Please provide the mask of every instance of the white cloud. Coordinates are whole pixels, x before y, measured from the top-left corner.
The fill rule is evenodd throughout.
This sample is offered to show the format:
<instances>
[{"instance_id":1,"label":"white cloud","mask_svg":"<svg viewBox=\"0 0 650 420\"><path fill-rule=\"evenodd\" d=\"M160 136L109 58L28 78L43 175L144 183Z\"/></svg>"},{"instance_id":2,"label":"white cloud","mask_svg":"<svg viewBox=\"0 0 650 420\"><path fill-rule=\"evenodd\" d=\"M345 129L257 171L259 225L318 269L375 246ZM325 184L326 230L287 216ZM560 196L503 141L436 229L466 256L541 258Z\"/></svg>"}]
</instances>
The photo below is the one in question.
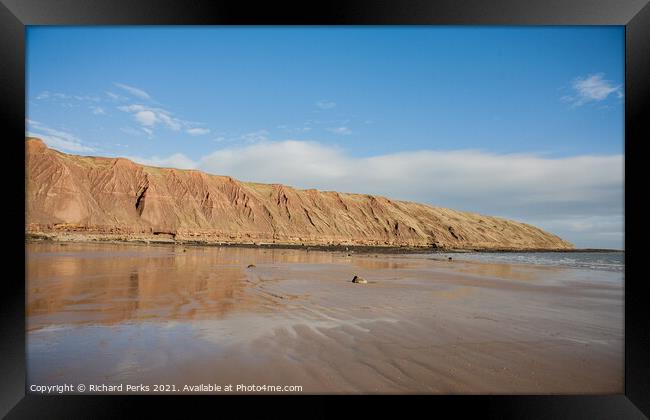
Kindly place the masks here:
<instances>
[{"instance_id":1,"label":"white cloud","mask_svg":"<svg viewBox=\"0 0 650 420\"><path fill-rule=\"evenodd\" d=\"M188 125L188 122L174 117L172 113L164 109L155 107L151 107L139 104L133 104L131 105L124 105L116 107L119 110L132 114L135 120L145 128L154 128L156 125L161 124L174 131L179 131L184 126Z\"/></svg>"},{"instance_id":2,"label":"white cloud","mask_svg":"<svg viewBox=\"0 0 650 420\"><path fill-rule=\"evenodd\" d=\"M600 73L576 78L572 83L572 87L574 91L573 95L562 96L562 100L571 103L573 107L581 106L590 102L597 102L605 100L612 94L616 94L619 99L623 96L622 85L616 85L612 82L604 79L604 73Z\"/></svg>"},{"instance_id":3,"label":"white cloud","mask_svg":"<svg viewBox=\"0 0 650 420\"><path fill-rule=\"evenodd\" d=\"M329 131L336 134L343 135L347 135L352 134L352 132L349 128L345 126L343 126L339 127L329 128L328 131Z\"/></svg>"},{"instance_id":4,"label":"white cloud","mask_svg":"<svg viewBox=\"0 0 650 420\"><path fill-rule=\"evenodd\" d=\"M568 215L563 218L555 218L531 219L527 221L532 224L553 232L558 232L562 236L566 238L570 238L581 247L588 248L623 248L624 217L623 214L617 215L608 215L575 214Z\"/></svg>"},{"instance_id":5,"label":"white cloud","mask_svg":"<svg viewBox=\"0 0 650 420\"><path fill-rule=\"evenodd\" d=\"M530 154L496 154L473 150L440 151L424 150L365 157L352 157L342 149L313 142L288 140L279 142L269 141L220 149L195 161L178 154L165 158L139 159L150 164L200 169L209 173L232 176L244 181L287 184L295 187L378 195L509 218L533 224L561 236L581 247L622 247L623 185L623 155L583 156L553 158Z\"/></svg>"},{"instance_id":6,"label":"white cloud","mask_svg":"<svg viewBox=\"0 0 650 420\"><path fill-rule=\"evenodd\" d=\"M317 101L315 104L317 107L323 110L331 109L336 107L336 103L331 101L330 101L320 100L322 101Z\"/></svg>"},{"instance_id":7,"label":"white cloud","mask_svg":"<svg viewBox=\"0 0 650 420\"><path fill-rule=\"evenodd\" d=\"M134 114L134 118L143 125L146 126L154 126L158 119L157 119L156 115L157 114L152 111L148 110L141 110L143 111L139 111Z\"/></svg>"},{"instance_id":8,"label":"white cloud","mask_svg":"<svg viewBox=\"0 0 650 420\"><path fill-rule=\"evenodd\" d=\"M187 134L196 136L210 133L210 129L199 127L203 123L183 120L175 116L172 112L155 105L132 104L123 104L131 99L127 97L111 91L105 91L106 97L101 98L97 96L83 95L69 95L48 91L42 91L35 99L56 101L66 107L78 107L80 102L91 102L87 105L94 115L107 115L106 109L99 104L114 103L118 110L131 114L134 121L138 123L140 130L122 129L125 133L139 135L145 132L149 138L153 137L157 128L162 126L174 131L184 130ZM114 85L136 98L145 99L155 104L148 93L141 89L120 83L114 83ZM253 132L244 139L251 142L256 140Z\"/></svg>"},{"instance_id":9,"label":"white cloud","mask_svg":"<svg viewBox=\"0 0 650 420\"><path fill-rule=\"evenodd\" d=\"M229 175L243 180L288 184L296 187L373 194L510 218L534 224L557 234L581 246L622 247L622 229L618 229L623 211L623 155L617 155L552 158L529 154L495 154L472 150L444 151L425 150L358 158L350 156L341 149L313 142L284 141L262 143L219 150L199 160L196 167L211 173Z\"/></svg>"},{"instance_id":10,"label":"white cloud","mask_svg":"<svg viewBox=\"0 0 650 420\"><path fill-rule=\"evenodd\" d=\"M203 135L210 133L210 130L206 128L190 128L186 130L187 133L194 136Z\"/></svg>"},{"instance_id":11,"label":"white cloud","mask_svg":"<svg viewBox=\"0 0 650 420\"><path fill-rule=\"evenodd\" d=\"M131 86L120 83L114 83L115 86L120 88L122 89L131 95L136 97L140 99L151 100L151 96L148 93L141 89Z\"/></svg>"},{"instance_id":12,"label":"white cloud","mask_svg":"<svg viewBox=\"0 0 650 420\"><path fill-rule=\"evenodd\" d=\"M48 146L61 151L78 152L90 152L95 151L95 149L86 145L78 138L70 133L60 130L51 128L37 121L26 119L27 126L26 135L32 137L36 137L42 139Z\"/></svg>"},{"instance_id":13,"label":"white cloud","mask_svg":"<svg viewBox=\"0 0 650 420\"><path fill-rule=\"evenodd\" d=\"M242 147L236 147L219 150L202 158L199 165L200 168L214 174L226 174L237 173L241 179L265 182L282 182L299 186L308 186L302 180L298 183L298 178L305 177L324 185L324 177L333 178L343 174L338 165L343 155L336 149L324 146L317 143L296 141L285 141L281 142L264 142ZM255 166L249 175L244 174L243 167L250 164ZM294 171L300 172L295 177L286 173Z\"/></svg>"},{"instance_id":14,"label":"white cloud","mask_svg":"<svg viewBox=\"0 0 650 420\"><path fill-rule=\"evenodd\" d=\"M186 133L193 136L204 135L210 133L210 129L202 127L195 127L203 123L184 120L177 117L170 111L160 107L138 104L116 106L118 110L131 114L135 120L140 124L140 128L147 133L149 137L153 137L155 129L159 126L163 126L173 131L179 131L183 129ZM107 92L110 97L117 96Z\"/></svg>"},{"instance_id":15,"label":"white cloud","mask_svg":"<svg viewBox=\"0 0 650 420\"><path fill-rule=\"evenodd\" d=\"M180 153L177 153L165 158L154 156L149 158L135 157L131 157L127 156L126 158L138 163L149 166L162 167L168 167L182 169L192 169L196 167L196 163L186 156Z\"/></svg>"}]
</instances>

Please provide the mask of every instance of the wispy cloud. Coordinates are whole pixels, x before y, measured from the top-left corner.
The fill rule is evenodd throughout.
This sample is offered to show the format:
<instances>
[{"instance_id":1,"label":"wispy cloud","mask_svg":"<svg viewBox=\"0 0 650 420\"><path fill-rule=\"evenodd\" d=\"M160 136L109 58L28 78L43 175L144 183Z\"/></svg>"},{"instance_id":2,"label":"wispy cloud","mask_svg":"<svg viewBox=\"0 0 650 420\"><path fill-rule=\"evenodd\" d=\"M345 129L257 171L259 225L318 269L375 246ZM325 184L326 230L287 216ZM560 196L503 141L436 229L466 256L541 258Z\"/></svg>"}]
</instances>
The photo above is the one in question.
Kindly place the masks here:
<instances>
[{"instance_id":1,"label":"wispy cloud","mask_svg":"<svg viewBox=\"0 0 650 420\"><path fill-rule=\"evenodd\" d=\"M35 99L53 101L57 102L66 107L79 107L81 103L86 102L89 109L95 115L108 115L105 105L110 104L120 111L130 114L138 125L138 129L120 129L126 133L132 135L139 135L146 134L149 138L153 138L157 129L162 127L179 132L183 130L187 135L196 136L208 134L211 130L199 122L187 121L176 116L170 111L163 108L153 100L147 92L139 88L116 82L112 84L128 94L127 96L111 91L105 91L105 96L77 95L70 95L58 92L44 91L38 94ZM140 103L133 103L138 99L147 100ZM69 148L66 150L82 150Z\"/></svg>"},{"instance_id":2,"label":"wispy cloud","mask_svg":"<svg viewBox=\"0 0 650 420\"><path fill-rule=\"evenodd\" d=\"M598 102L603 101L611 95L615 95L619 98L623 97L622 84L615 85L612 81L604 79L605 75L602 73L597 73L574 79L571 86L574 93L571 95L562 96L562 100L570 103L572 107L578 107L591 102Z\"/></svg>"},{"instance_id":3,"label":"wispy cloud","mask_svg":"<svg viewBox=\"0 0 650 420\"><path fill-rule=\"evenodd\" d=\"M241 134L221 132L222 133L214 133L218 135L211 140L217 143L246 144L248 145L253 144L266 142L270 141L270 131L263 129L254 131L248 132Z\"/></svg>"},{"instance_id":4,"label":"wispy cloud","mask_svg":"<svg viewBox=\"0 0 650 420\"><path fill-rule=\"evenodd\" d=\"M332 101L320 100L315 103L315 105L319 108L323 110L326 110L331 109L336 107L336 103Z\"/></svg>"},{"instance_id":5,"label":"wispy cloud","mask_svg":"<svg viewBox=\"0 0 650 420\"><path fill-rule=\"evenodd\" d=\"M58 92L57 92L44 91L39 94L36 97L37 100L42 100L55 99L62 100L67 99L71 99L72 97L73 96L69 95Z\"/></svg>"},{"instance_id":6,"label":"wispy cloud","mask_svg":"<svg viewBox=\"0 0 650 420\"><path fill-rule=\"evenodd\" d=\"M26 121L27 125L26 135L32 137L37 137L41 139L49 146L58 150L73 152L91 152L96 150L96 149L85 144L78 138L72 134L62 130L54 129L36 121L27 119Z\"/></svg>"},{"instance_id":7,"label":"wispy cloud","mask_svg":"<svg viewBox=\"0 0 650 420\"><path fill-rule=\"evenodd\" d=\"M101 102L101 98L96 96L88 95L72 95L59 92L43 91L34 98L37 100L51 100L57 102L63 102L65 101L72 102L76 101L81 102L95 102L93 103Z\"/></svg>"},{"instance_id":8,"label":"wispy cloud","mask_svg":"<svg viewBox=\"0 0 650 420\"><path fill-rule=\"evenodd\" d=\"M247 133L240 136L241 140L247 143L253 143L264 142L269 140L269 132L266 130L259 130Z\"/></svg>"},{"instance_id":9,"label":"wispy cloud","mask_svg":"<svg viewBox=\"0 0 650 420\"><path fill-rule=\"evenodd\" d=\"M339 127L329 128L328 131L340 135L347 135L352 134L352 130L345 126L341 126Z\"/></svg>"},{"instance_id":10,"label":"wispy cloud","mask_svg":"<svg viewBox=\"0 0 650 420\"><path fill-rule=\"evenodd\" d=\"M204 128L190 128L186 130L187 133L194 136L205 135L209 133L210 133L210 129Z\"/></svg>"},{"instance_id":11,"label":"wispy cloud","mask_svg":"<svg viewBox=\"0 0 650 420\"><path fill-rule=\"evenodd\" d=\"M286 133L296 134L300 134L308 132L312 130L312 126L311 128L308 123L303 124L305 125L299 126L295 126L283 124L284 125L279 125L276 127Z\"/></svg>"},{"instance_id":12,"label":"wispy cloud","mask_svg":"<svg viewBox=\"0 0 650 420\"><path fill-rule=\"evenodd\" d=\"M184 128L186 133L193 136L204 135L209 133L211 129L200 127L194 127L194 123L178 118L169 111L158 107L151 107L140 104L135 104L131 105L118 106L118 110L132 114L134 120L141 125L141 129L147 133L151 137L154 133L154 129L159 126L163 126L174 131L179 131Z\"/></svg>"},{"instance_id":13,"label":"wispy cloud","mask_svg":"<svg viewBox=\"0 0 650 420\"><path fill-rule=\"evenodd\" d=\"M121 131L132 136L142 136L146 134L149 138L152 138L153 131L152 130L145 127L134 128L132 127L121 127L120 130Z\"/></svg>"},{"instance_id":14,"label":"wispy cloud","mask_svg":"<svg viewBox=\"0 0 650 420\"><path fill-rule=\"evenodd\" d=\"M152 99L150 95L145 91L139 88L138 88L124 84L115 82L114 85L119 88L127 92L131 95L140 99L148 100Z\"/></svg>"},{"instance_id":15,"label":"wispy cloud","mask_svg":"<svg viewBox=\"0 0 650 420\"><path fill-rule=\"evenodd\" d=\"M114 101L128 101L129 99L128 97L121 95L115 93L110 91L106 91L105 93L107 97Z\"/></svg>"},{"instance_id":16,"label":"wispy cloud","mask_svg":"<svg viewBox=\"0 0 650 420\"><path fill-rule=\"evenodd\" d=\"M100 102L101 100L100 98L96 96L86 95L73 95L72 97L77 100L80 101Z\"/></svg>"},{"instance_id":17,"label":"wispy cloud","mask_svg":"<svg viewBox=\"0 0 650 420\"><path fill-rule=\"evenodd\" d=\"M156 107L151 107L140 104L135 104L131 105L125 105L116 107L118 110L132 114L135 121L136 121L143 127L152 129L158 125L162 125L174 131L179 131L183 126L188 124L187 122L173 116L172 113L164 109Z\"/></svg>"}]
</instances>

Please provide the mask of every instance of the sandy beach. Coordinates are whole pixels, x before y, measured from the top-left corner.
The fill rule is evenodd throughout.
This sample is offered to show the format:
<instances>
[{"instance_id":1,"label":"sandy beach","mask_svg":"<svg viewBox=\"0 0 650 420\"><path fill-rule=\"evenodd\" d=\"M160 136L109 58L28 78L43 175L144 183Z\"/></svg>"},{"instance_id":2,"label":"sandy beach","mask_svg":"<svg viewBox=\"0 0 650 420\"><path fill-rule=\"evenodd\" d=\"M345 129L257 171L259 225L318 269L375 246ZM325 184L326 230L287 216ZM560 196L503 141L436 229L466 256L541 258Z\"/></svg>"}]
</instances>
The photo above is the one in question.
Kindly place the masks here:
<instances>
[{"instance_id":1,"label":"sandy beach","mask_svg":"<svg viewBox=\"0 0 650 420\"><path fill-rule=\"evenodd\" d=\"M368 393L477 394L609 394L623 392L623 273L617 272L453 259L436 254L402 255L300 250L117 244L27 243L27 247L28 384L174 384L179 394L185 385L300 385L304 394ZM365 278L369 284L350 283L354 274Z\"/></svg>"}]
</instances>

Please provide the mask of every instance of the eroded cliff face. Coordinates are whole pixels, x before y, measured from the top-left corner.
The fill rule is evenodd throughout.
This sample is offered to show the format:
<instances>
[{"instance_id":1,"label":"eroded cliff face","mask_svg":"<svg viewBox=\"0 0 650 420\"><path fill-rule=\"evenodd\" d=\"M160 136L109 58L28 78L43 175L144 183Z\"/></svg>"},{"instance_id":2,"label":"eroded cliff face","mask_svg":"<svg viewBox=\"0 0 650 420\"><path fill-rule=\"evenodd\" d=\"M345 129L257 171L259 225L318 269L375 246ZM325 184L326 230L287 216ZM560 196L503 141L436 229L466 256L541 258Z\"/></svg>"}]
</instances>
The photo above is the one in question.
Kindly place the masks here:
<instances>
[{"instance_id":1,"label":"eroded cliff face","mask_svg":"<svg viewBox=\"0 0 650 420\"><path fill-rule=\"evenodd\" d=\"M69 155L50 149L40 139L28 138L26 142L27 161L26 176L26 192L27 232L32 233L45 233L55 237L130 240L144 240L165 238L176 241L193 241L209 243L232 243L433 247L452 249L571 249L572 245L556 236L530 225L488 216L367 195L295 189L284 185L241 182L226 176L209 175L198 171L143 166L122 158L104 158Z\"/></svg>"}]
</instances>

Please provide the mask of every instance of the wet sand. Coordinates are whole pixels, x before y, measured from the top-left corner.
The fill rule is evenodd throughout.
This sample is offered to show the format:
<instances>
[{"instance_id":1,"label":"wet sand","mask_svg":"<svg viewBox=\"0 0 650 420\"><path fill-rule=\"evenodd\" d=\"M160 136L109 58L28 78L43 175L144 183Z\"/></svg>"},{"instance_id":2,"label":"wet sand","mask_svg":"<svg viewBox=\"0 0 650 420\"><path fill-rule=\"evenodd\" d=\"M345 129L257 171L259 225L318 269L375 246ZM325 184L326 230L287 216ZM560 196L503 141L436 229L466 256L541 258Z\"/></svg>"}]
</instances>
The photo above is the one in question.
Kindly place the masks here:
<instances>
[{"instance_id":1,"label":"wet sand","mask_svg":"<svg viewBox=\"0 0 650 420\"><path fill-rule=\"evenodd\" d=\"M623 273L527 265L448 260L431 255L397 255L298 250L100 244L28 243L27 262L28 384L174 384L178 390L185 385L300 385L305 393L539 394L623 393ZM351 284L354 274L367 279L369 284Z\"/></svg>"}]
</instances>

